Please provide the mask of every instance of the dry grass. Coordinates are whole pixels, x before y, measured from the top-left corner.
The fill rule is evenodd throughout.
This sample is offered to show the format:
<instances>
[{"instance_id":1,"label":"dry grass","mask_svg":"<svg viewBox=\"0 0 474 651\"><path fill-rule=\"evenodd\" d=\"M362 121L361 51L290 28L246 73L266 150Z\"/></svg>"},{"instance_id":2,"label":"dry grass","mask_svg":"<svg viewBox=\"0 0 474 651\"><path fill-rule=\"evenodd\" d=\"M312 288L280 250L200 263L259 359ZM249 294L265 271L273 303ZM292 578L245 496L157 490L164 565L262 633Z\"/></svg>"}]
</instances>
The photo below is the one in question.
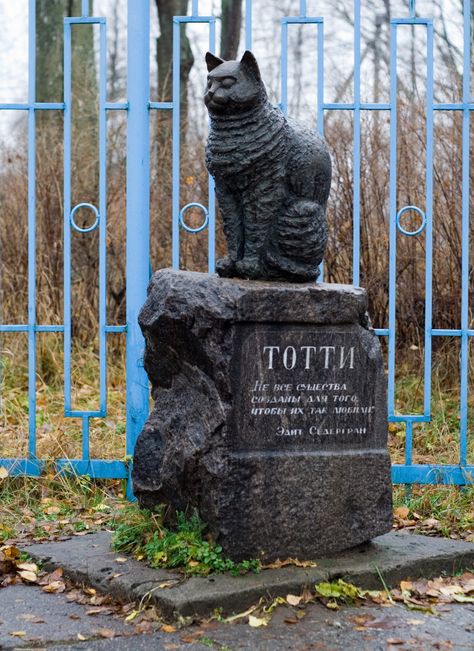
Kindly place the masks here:
<instances>
[{"instance_id":1,"label":"dry grass","mask_svg":"<svg viewBox=\"0 0 474 651\"><path fill-rule=\"evenodd\" d=\"M61 338L56 335L48 335L49 342L38 347L37 399L37 456L42 459L71 458L80 458L82 435L80 418L65 418L62 381L63 355ZM1 382L2 404L2 420L0 426L0 455L4 457L25 457L28 443L28 389L27 360L18 349L4 347L2 354L3 370ZM106 419L90 418L90 450L92 458L119 459L125 457L125 363L123 349L111 350L108 374L108 406ZM75 408L97 409L98 391L97 385L98 373L98 359L93 349L75 350L77 363L73 377L73 385L76 389L73 393L73 404Z\"/></svg>"}]
</instances>

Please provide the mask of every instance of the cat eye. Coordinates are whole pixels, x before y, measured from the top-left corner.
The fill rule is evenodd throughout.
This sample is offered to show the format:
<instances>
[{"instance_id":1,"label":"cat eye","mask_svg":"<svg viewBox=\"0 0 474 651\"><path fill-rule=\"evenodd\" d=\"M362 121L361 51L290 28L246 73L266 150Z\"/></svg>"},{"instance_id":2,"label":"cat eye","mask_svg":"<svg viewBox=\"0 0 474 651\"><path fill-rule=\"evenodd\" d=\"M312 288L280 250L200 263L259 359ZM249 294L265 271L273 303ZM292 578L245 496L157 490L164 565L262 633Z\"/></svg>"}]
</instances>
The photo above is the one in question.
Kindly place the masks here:
<instances>
[{"instance_id":1,"label":"cat eye","mask_svg":"<svg viewBox=\"0 0 474 651\"><path fill-rule=\"evenodd\" d=\"M221 80L221 86L225 88L229 88L234 85L234 84L236 80L232 77L226 77Z\"/></svg>"}]
</instances>

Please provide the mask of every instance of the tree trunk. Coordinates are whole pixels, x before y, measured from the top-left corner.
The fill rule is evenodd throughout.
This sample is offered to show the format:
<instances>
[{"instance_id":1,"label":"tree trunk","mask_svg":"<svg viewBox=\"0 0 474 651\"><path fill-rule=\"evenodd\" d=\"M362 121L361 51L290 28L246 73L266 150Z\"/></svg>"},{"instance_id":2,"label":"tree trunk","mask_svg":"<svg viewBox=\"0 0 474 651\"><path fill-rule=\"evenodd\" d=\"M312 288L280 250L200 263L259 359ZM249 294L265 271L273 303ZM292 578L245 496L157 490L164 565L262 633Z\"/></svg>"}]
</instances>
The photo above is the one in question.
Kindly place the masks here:
<instances>
[{"instance_id":1,"label":"tree trunk","mask_svg":"<svg viewBox=\"0 0 474 651\"><path fill-rule=\"evenodd\" d=\"M74 180L73 195L84 196L82 200L95 201L98 184L98 88L94 49L94 38L93 27L88 25L72 25L72 131ZM63 98L63 18L67 16L81 16L81 0L36 0L36 54L37 58L36 75L36 98L38 102L61 102ZM52 138L56 141L63 136L60 131L61 119L59 112L53 112L57 120L47 112L37 112L38 138L47 144ZM90 12L94 11L90 0Z\"/></svg>"},{"instance_id":2,"label":"tree trunk","mask_svg":"<svg viewBox=\"0 0 474 651\"><path fill-rule=\"evenodd\" d=\"M240 38L242 15L242 0L222 0L222 22L220 46L220 57L226 60L232 60L236 59Z\"/></svg>"},{"instance_id":3,"label":"tree trunk","mask_svg":"<svg viewBox=\"0 0 474 651\"><path fill-rule=\"evenodd\" d=\"M160 35L157 41L158 85L159 101L171 101L172 97L173 43L173 16L178 15L186 15L189 0L156 0L160 31ZM188 96L188 82L191 69L194 63L194 59L189 41L186 34L186 26L181 24L180 41L180 88L181 120L182 128L187 120Z\"/></svg>"}]
</instances>

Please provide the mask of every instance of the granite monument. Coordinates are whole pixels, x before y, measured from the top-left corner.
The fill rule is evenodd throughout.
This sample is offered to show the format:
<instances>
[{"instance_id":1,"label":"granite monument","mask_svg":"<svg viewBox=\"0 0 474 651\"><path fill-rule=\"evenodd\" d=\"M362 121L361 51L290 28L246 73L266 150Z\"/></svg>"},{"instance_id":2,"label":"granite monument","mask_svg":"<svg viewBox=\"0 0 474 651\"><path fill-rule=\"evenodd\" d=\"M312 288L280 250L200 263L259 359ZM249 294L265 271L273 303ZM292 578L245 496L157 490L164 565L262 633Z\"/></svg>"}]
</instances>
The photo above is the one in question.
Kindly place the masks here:
<instances>
[{"instance_id":1,"label":"granite monument","mask_svg":"<svg viewBox=\"0 0 474 651\"><path fill-rule=\"evenodd\" d=\"M230 254L217 266L220 276L172 270L155 272L139 320L146 342L144 365L151 381L154 407L138 439L134 456L133 489L143 507L165 502L178 511L196 507L214 538L233 561L257 557L267 561L292 557L307 559L355 546L391 530L391 466L387 448L386 383L380 345L367 317L367 292L354 286L314 283L326 244L325 208L330 184L330 161L323 141L291 126L279 111L269 105L254 56L247 51L240 62L224 62L208 54L209 81L205 99L212 119L206 162L214 177Z\"/></svg>"}]
</instances>

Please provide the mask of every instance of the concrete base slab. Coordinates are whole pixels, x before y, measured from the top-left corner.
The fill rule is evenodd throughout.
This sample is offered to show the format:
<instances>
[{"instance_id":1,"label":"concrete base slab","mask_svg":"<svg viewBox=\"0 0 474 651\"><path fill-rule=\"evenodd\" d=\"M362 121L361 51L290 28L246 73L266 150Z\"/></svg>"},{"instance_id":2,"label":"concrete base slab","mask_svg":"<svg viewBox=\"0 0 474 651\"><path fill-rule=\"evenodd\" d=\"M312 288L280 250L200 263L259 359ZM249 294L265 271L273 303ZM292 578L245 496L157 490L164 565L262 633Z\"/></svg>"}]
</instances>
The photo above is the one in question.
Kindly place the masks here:
<instances>
[{"instance_id":1,"label":"concrete base slab","mask_svg":"<svg viewBox=\"0 0 474 651\"><path fill-rule=\"evenodd\" d=\"M474 544L446 539L392 532L379 537L369 543L327 558L315 559L317 566L313 568L300 568L292 566L234 577L227 574L187 578L175 572L164 570L154 570L124 554L111 551L111 532L100 532L64 541L31 545L23 548L49 571L61 566L66 576L77 582L85 583L124 602L143 600L156 605L165 618L172 619L178 615L207 617L217 608L221 608L224 614L243 611L263 597L273 598L291 593L297 594L306 586L311 588L315 583L342 579L368 589L382 589L383 583L393 588L401 579L428 578L445 574L451 575L474 566Z\"/></svg>"}]
</instances>

